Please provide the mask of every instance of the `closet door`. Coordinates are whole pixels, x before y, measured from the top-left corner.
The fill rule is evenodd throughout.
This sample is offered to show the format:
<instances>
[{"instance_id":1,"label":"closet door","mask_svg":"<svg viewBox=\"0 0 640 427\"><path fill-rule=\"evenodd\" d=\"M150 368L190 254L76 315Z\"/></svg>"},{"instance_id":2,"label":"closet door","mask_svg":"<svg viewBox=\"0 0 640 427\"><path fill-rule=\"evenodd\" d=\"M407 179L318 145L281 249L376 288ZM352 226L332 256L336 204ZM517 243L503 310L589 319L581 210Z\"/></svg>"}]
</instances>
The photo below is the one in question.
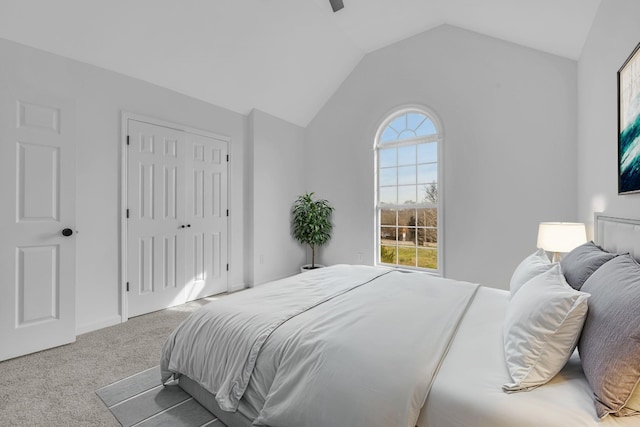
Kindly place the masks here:
<instances>
[{"instance_id":1,"label":"closet door","mask_svg":"<svg viewBox=\"0 0 640 427\"><path fill-rule=\"evenodd\" d=\"M127 223L126 268L128 318L177 305L206 296L227 291L227 142L217 139L137 120L128 119L129 144L127 148Z\"/></svg>"},{"instance_id":2,"label":"closet door","mask_svg":"<svg viewBox=\"0 0 640 427\"><path fill-rule=\"evenodd\" d=\"M227 220L227 142L194 134L189 134L187 141L187 153L186 162L187 180L186 221L188 225L186 232L186 267L188 284L187 301L227 291Z\"/></svg>"},{"instance_id":3,"label":"closet door","mask_svg":"<svg viewBox=\"0 0 640 427\"><path fill-rule=\"evenodd\" d=\"M129 144L127 148L128 161L127 172L127 248L128 316L132 317L180 304L185 303L185 253L184 249L185 231L184 215L185 201L184 151L186 144L186 134L180 131L130 119L128 125Z\"/></svg>"}]
</instances>

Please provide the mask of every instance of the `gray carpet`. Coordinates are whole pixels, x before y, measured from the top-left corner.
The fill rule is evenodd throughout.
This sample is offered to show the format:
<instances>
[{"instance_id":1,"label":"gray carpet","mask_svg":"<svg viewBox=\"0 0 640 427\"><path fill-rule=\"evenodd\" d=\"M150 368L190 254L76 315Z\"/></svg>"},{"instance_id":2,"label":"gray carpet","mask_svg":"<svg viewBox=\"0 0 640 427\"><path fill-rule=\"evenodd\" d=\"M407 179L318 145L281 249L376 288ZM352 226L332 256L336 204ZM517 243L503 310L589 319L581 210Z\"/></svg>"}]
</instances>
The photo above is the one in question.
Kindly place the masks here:
<instances>
[{"instance_id":1,"label":"gray carpet","mask_svg":"<svg viewBox=\"0 0 640 427\"><path fill-rule=\"evenodd\" d=\"M156 366L97 390L96 393L102 400L123 427L157 427L161 426L174 427L199 427L203 426L218 427L226 427L224 424L176 385L161 386L160 377L160 368Z\"/></svg>"},{"instance_id":2,"label":"gray carpet","mask_svg":"<svg viewBox=\"0 0 640 427\"><path fill-rule=\"evenodd\" d=\"M2 382L0 386L0 426L55 427L81 426L93 427L116 427L120 425L95 392L103 386L158 365L160 358L160 351L165 339L175 327L191 313L212 298L202 300L133 318L124 323L78 336L76 343L1 362Z\"/></svg>"}]
</instances>

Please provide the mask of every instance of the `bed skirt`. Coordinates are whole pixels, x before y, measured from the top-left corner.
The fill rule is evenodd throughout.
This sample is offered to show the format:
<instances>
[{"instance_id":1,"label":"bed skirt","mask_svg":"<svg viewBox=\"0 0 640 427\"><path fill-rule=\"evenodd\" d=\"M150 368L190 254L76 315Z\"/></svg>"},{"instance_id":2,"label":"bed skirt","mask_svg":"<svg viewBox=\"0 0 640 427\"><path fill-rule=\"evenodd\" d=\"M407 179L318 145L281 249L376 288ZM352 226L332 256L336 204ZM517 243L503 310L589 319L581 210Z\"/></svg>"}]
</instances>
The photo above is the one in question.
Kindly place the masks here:
<instances>
[{"instance_id":1,"label":"bed skirt","mask_svg":"<svg viewBox=\"0 0 640 427\"><path fill-rule=\"evenodd\" d=\"M213 414L228 427L252 427L252 420L251 420L238 411L234 412L229 412L221 410L213 395L193 380L185 375L181 375L178 381L179 386L187 393L191 396L204 407Z\"/></svg>"}]
</instances>

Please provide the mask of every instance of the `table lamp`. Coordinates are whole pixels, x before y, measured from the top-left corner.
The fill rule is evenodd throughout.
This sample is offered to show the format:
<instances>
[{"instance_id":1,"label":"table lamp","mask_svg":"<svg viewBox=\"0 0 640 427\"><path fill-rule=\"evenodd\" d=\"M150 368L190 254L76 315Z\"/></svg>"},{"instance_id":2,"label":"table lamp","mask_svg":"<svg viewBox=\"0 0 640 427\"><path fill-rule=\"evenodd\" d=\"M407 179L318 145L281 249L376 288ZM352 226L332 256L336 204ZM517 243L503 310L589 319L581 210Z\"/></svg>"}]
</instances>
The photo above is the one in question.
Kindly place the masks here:
<instances>
[{"instance_id":1,"label":"table lamp","mask_svg":"<svg viewBox=\"0 0 640 427\"><path fill-rule=\"evenodd\" d=\"M541 222L539 226L537 243L537 247L549 252L553 252L553 262L559 262L561 257L560 254L565 253L586 242L586 229L584 223L561 222Z\"/></svg>"}]
</instances>

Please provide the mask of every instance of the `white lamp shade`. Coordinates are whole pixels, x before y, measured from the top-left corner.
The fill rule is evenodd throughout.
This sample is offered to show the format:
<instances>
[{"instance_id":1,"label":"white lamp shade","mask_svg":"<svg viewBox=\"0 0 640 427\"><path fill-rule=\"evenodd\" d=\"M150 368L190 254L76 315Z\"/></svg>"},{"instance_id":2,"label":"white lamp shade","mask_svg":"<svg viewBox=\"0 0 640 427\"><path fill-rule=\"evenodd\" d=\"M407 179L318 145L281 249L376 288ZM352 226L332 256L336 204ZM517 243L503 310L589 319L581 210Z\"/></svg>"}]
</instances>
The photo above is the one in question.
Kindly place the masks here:
<instances>
[{"instance_id":1,"label":"white lamp shade","mask_svg":"<svg viewBox=\"0 0 640 427\"><path fill-rule=\"evenodd\" d=\"M565 253L586 242L586 229L584 223L556 222L543 222L539 224L537 247L550 252Z\"/></svg>"}]
</instances>

